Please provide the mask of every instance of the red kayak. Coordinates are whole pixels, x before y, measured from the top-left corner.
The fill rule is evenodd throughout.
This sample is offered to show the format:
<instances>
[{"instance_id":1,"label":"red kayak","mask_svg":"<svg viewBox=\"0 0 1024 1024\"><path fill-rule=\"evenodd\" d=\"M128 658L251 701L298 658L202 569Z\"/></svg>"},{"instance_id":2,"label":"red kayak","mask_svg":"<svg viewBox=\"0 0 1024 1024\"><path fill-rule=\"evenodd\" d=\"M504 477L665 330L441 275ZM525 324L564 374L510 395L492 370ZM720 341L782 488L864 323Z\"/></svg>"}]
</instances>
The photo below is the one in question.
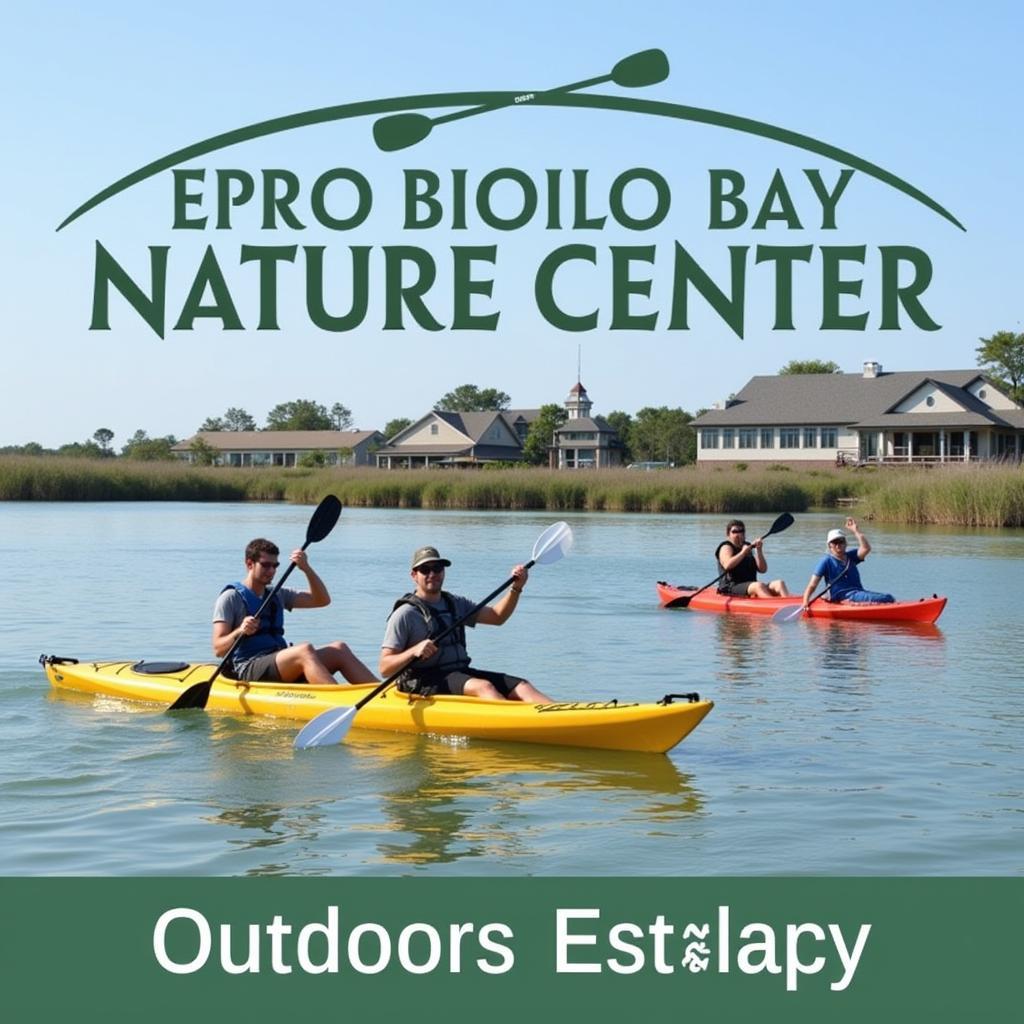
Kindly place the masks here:
<instances>
[{"instance_id":1,"label":"red kayak","mask_svg":"<svg viewBox=\"0 0 1024 1024\"><path fill-rule=\"evenodd\" d=\"M832 602L822 599L811 604L805 616L809 618L867 621L935 623L947 603L947 597L934 596L913 601L901 601L885 604L875 604L852 602ZM803 601L801 596L762 598L736 597L719 594L713 586L691 598L686 606L697 610L723 613L771 616L781 609L799 607ZM676 600L694 595L699 588L672 584L658 580L657 587L660 603L665 606Z\"/></svg>"}]
</instances>

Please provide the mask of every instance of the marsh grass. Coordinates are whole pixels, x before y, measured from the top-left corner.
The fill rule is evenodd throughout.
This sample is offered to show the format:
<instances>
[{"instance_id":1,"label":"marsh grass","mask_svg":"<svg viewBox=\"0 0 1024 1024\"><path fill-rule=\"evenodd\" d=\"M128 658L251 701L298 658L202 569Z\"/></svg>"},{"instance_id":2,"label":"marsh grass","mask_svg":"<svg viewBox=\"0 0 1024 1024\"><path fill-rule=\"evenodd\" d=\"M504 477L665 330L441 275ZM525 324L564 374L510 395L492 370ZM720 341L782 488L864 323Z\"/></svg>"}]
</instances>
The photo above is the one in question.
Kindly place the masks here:
<instances>
[{"instance_id":1,"label":"marsh grass","mask_svg":"<svg viewBox=\"0 0 1024 1024\"><path fill-rule=\"evenodd\" d=\"M854 498L858 516L879 521L974 526L1024 526L1024 470L1003 466L937 467L929 469L839 470L738 466L645 471L626 470L556 471L535 468L387 471L365 468L232 469L191 467L182 463L156 463L52 457L0 456L0 500L41 501L284 501L314 505L327 493L335 493L345 505L358 507L737 514L830 508Z\"/></svg>"}]
</instances>

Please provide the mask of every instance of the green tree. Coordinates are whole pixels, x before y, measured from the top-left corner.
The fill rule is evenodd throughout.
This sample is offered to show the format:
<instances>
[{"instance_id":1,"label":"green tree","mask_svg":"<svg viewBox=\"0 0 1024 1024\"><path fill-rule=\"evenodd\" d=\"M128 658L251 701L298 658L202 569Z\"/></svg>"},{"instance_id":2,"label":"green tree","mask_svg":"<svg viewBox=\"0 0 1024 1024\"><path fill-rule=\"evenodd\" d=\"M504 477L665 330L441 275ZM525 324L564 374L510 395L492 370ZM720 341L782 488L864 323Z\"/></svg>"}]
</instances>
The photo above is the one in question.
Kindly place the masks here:
<instances>
[{"instance_id":1,"label":"green tree","mask_svg":"<svg viewBox=\"0 0 1024 1024\"><path fill-rule=\"evenodd\" d=\"M824 374L841 373L840 365L832 361L810 359L808 360L792 360L779 370L779 375Z\"/></svg>"},{"instance_id":2,"label":"green tree","mask_svg":"<svg viewBox=\"0 0 1024 1024\"><path fill-rule=\"evenodd\" d=\"M434 405L435 410L466 412L479 411L500 411L509 407L512 398L506 393L494 388L480 388L475 385L465 384L458 387L442 396Z\"/></svg>"},{"instance_id":3,"label":"green tree","mask_svg":"<svg viewBox=\"0 0 1024 1024\"><path fill-rule=\"evenodd\" d=\"M246 410L236 407L230 407L222 417L208 417L198 428L200 432L241 431L253 431L257 429L256 421Z\"/></svg>"},{"instance_id":4,"label":"green tree","mask_svg":"<svg viewBox=\"0 0 1024 1024\"><path fill-rule=\"evenodd\" d=\"M545 404L540 408L538 417L530 424L523 449L524 461L531 465L547 465L549 460L549 450L554 432L567 418L567 412L562 406L555 404Z\"/></svg>"},{"instance_id":5,"label":"green tree","mask_svg":"<svg viewBox=\"0 0 1024 1024\"><path fill-rule=\"evenodd\" d=\"M195 437L189 445L189 450L192 455L195 464L203 466L210 466L215 465L219 454L218 450L200 437Z\"/></svg>"},{"instance_id":6,"label":"green tree","mask_svg":"<svg viewBox=\"0 0 1024 1024\"><path fill-rule=\"evenodd\" d=\"M383 432L386 439L390 439L408 427L412 425L412 420L407 418L399 417L386 422Z\"/></svg>"},{"instance_id":7,"label":"green tree","mask_svg":"<svg viewBox=\"0 0 1024 1024\"><path fill-rule=\"evenodd\" d=\"M334 403L330 410L330 415L334 428L339 431L352 429L353 419L351 411L341 403Z\"/></svg>"},{"instance_id":8,"label":"green tree","mask_svg":"<svg viewBox=\"0 0 1024 1024\"><path fill-rule=\"evenodd\" d=\"M171 451L172 446L178 442L172 434L161 438L150 438L145 430L139 429L132 436L126 444L121 448L121 455L127 458L145 461L167 461L176 458Z\"/></svg>"},{"instance_id":9,"label":"green tree","mask_svg":"<svg viewBox=\"0 0 1024 1024\"><path fill-rule=\"evenodd\" d=\"M668 461L681 465L695 461L696 455L696 433L690 424L693 416L681 408L670 409L664 406L657 408L645 407L637 413L630 431L630 441L634 458L643 461Z\"/></svg>"},{"instance_id":10,"label":"green tree","mask_svg":"<svg viewBox=\"0 0 1024 1024\"><path fill-rule=\"evenodd\" d=\"M987 338L978 338L983 343L976 349L978 363L1000 388L1008 392L1011 397L1018 401L1024 401L1024 333L1015 333L1011 331L1000 331Z\"/></svg>"},{"instance_id":11,"label":"green tree","mask_svg":"<svg viewBox=\"0 0 1024 1024\"><path fill-rule=\"evenodd\" d=\"M86 458L103 458L103 452L99 445L91 440L84 442L72 442L61 446L56 450L56 454L69 457Z\"/></svg>"},{"instance_id":12,"label":"green tree","mask_svg":"<svg viewBox=\"0 0 1024 1024\"><path fill-rule=\"evenodd\" d=\"M624 464L634 461L630 438L633 422L632 417L624 411L613 411L604 418L615 430L622 447L622 453Z\"/></svg>"},{"instance_id":13,"label":"green tree","mask_svg":"<svg viewBox=\"0 0 1024 1024\"><path fill-rule=\"evenodd\" d=\"M320 450L316 450L303 453L298 460L298 466L306 468L318 468L326 465L326 456L324 452Z\"/></svg>"},{"instance_id":14,"label":"green tree","mask_svg":"<svg viewBox=\"0 0 1024 1024\"><path fill-rule=\"evenodd\" d=\"M223 429L229 431L254 431L258 428L255 419L244 409L237 407L230 407L226 411L223 417Z\"/></svg>"},{"instance_id":15,"label":"green tree","mask_svg":"<svg viewBox=\"0 0 1024 1024\"><path fill-rule=\"evenodd\" d=\"M110 445L114 437L114 432L108 428L102 427L96 430L92 435L92 439L99 447L103 456L114 454L110 450Z\"/></svg>"},{"instance_id":16,"label":"green tree","mask_svg":"<svg viewBox=\"0 0 1024 1024\"><path fill-rule=\"evenodd\" d=\"M325 406L310 400L296 400L276 405L267 415L266 430L331 430L335 426Z\"/></svg>"}]
</instances>

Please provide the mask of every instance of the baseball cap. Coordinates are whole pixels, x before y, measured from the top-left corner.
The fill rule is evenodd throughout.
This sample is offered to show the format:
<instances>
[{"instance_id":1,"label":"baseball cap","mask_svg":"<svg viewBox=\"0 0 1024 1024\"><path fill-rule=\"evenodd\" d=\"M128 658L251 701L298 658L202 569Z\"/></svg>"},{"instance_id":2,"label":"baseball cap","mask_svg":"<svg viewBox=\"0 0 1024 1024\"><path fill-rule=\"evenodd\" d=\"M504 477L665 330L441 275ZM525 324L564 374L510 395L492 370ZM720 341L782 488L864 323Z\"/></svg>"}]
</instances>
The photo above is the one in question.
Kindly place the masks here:
<instances>
[{"instance_id":1,"label":"baseball cap","mask_svg":"<svg viewBox=\"0 0 1024 1024\"><path fill-rule=\"evenodd\" d=\"M412 558L411 570L415 570L420 564L431 562L440 562L446 567L452 564L450 560L445 559L440 556L438 550L432 546L427 546L417 549Z\"/></svg>"},{"instance_id":2,"label":"baseball cap","mask_svg":"<svg viewBox=\"0 0 1024 1024\"><path fill-rule=\"evenodd\" d=\"M831 543L836 540L846 540L845 535L841 529L831 529L827 535L827 543Z\"/></svg>"}]
</instances>

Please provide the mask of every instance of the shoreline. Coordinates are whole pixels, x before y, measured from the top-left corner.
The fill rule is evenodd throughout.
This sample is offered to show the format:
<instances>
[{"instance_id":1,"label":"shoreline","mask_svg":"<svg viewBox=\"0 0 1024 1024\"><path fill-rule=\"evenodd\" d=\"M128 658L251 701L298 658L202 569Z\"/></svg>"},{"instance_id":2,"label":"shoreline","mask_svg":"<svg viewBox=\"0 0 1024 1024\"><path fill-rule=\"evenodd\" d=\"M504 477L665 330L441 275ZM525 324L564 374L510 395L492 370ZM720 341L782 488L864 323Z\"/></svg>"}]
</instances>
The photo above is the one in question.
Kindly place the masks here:
<instances>
[{"instance_id":1,"label":"shoreline","mask_svg":"<svg viewBox=\"0 0 1024 1024\"><path fill-rule=\"evenodd\" d=\"M88 459L53 456L1 456L0 461L0 501L275 501L314 505L329 492L351 507L518 511L736 514L851 510L868 522L1010 528L1024 527L1024 468L1003 464L919 468L801 469L781 464L754 467L739 463L724 467L686 467L648 471L621 469L562 471L529 467L454 469L380 470L373 468L263 468L195 467L179 462L147 462L118 459Z\"/></svg>"}]
</instances>

